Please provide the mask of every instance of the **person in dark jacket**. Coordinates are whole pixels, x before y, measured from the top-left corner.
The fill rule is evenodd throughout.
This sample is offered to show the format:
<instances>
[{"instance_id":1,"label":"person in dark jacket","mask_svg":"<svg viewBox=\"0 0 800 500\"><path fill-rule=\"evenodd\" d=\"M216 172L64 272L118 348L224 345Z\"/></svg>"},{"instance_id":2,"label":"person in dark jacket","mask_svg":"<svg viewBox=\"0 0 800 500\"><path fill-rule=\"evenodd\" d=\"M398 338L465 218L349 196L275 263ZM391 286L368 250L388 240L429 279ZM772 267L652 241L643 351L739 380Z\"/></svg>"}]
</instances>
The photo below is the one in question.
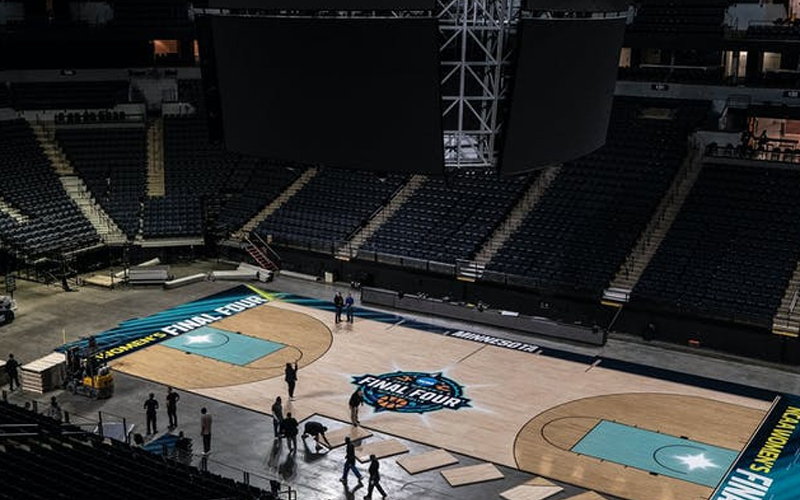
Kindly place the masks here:
<instances>
[{"instance_id":1,"label":"person in dark jacket","mask_svg":"<svg viewBox=\"0 0 800 500\"><path fill-rule=\"evenodd\" d=\"M212 427L213 419L211 415L204 406L201 410L201 416L200 420L201 428L201 434L203 441L203 451L204 455L208 455L211 450L211 441Z\"/></svg>"},{"instance_id":2,"label":"person in dark jacket","mask_svg":"<svg viewBox=\"0 0 800 500\"><path fill-rule=\"evenodd\" d=\"M329 449L332 447L325 434L328 429L327 427L320 423L315 421L310 421L305 424L302 439L305 439L309 435L314 437L316 444L316 450L318 453L321 449L321 442L324 442Z\"/></svg>"},{"instance_id":3,"label":"person in dark jacket","mask_svg":"<svg viewBox=\"0 0 800 500\"><path fill-rule=\"evenodd\" d=\"M288 388L288 392L290 400L295 399L293 398L296 382L298 378L297 374L298 368L296 361L294 364L290 363L286 363L285 370L285 380L287 384Z\"/></svg>"},{"instance_id":4,"label":"person in dark jacket","mask_svg":"<svg viewBox=\"0 0 800 500\"><path fill-rule=\"evenodd\" d=\"M21 389L21 386L18 373L19 363L15 359L13 354L9 354L8 359L5 365L5 370L8 376L9 380L10 391L14 392L15 384L17 388Z\"/></svg>"},{"instance_id":5,"label":"person in dark jacket","mask_svg":"<svg viewBox=\"0 0 800 500\"><path fill-rule=\"evenodd\" d=\"M335 323L340 323L341 321L342 310L344 305L344 300L342 296L341 292L337 292L333 300L335 308Z\"/></svg>"},{"instance_id":6,"label":"person in dark jacket","mask_svg":"<svg viewBox=\"0 0 800 500\"><path fill-rule=\"evenodd\" d=\"M275 439L279 439L281 436L281 426L283 419L283 412L282 399L279 395L275 400L271 408L272 413L274 436Z\"/></svg>"},{"instance_id":7,"label":"person in dark jacket","mask_svg":"<svg viewBox=\"0 0 800 500\"><path fill-rule=\"evenodd\" d=\"M361 388L359 388L352 393L349 399L348 405L350 410L350 414L351 422L353 426L360 426L359 413L359 409L363 402L363 392Z\"/></svg>"},{"instance_id":8,"label":"person in dark jacket","mask_svg":"<svg viewBox=\"0 0 800 500\"><path fill-rule=\"evenodd\" d=\"M296 451L297 445L297 437L299 425L296 419L294 419L291 412L288 412L282 422L282 432L285 436L290 453Z\"/></svg>"},{"instance_id":9,"label":"person in dark jacket","mask_svg":"<svg viewBox=\"0 0 800 500\"><path fill-rule=\"evenodd\" d=\"M154 393L150 393L149 398L145 401L143 406L146 411L146 418L147 434L153 434L157 433L157 410L159 406L158 402L155 398Z\"/></svg>"},{"instance_id":10,"label":"person in dark jacket","mask_svg":"<svg viewBox=\"0 0 800 500\"><path fill-rule=\"evenodd\" d=\"M176 428L178 424L177 415L177 403L180 399L180 395L174 391L172 387L168 387L168 392L166 397L167 407L167 411L169 422L169 428L172 429Z\"/></svg>"},{"instance_id":11,"label":"person in dark jacket","mask_svg":"<svg viewBox=\"0 0 800 500\"><path fill-rule=\"evenodd\" d=\"M362 482L362 477L355 464L356 459L355 452L355 447L350 438L345 437L346 451L343 473L340 481L346 485L349 473L351 470L358 479L360 485Z\"/></svg>"},{"instance_id":12,"label":"person in dark jacket","mask_svg":"<svg viewBox=\"0 0 800 500\"><path fill-rule=\"evenodd\" d=\"M386 499L387 495L380 483L379 462L373 453L370 457L368 488L367 495L363 498L366 500L371 500L373 489L377 489L381 496Z\"/></svg>"}]
</instances>

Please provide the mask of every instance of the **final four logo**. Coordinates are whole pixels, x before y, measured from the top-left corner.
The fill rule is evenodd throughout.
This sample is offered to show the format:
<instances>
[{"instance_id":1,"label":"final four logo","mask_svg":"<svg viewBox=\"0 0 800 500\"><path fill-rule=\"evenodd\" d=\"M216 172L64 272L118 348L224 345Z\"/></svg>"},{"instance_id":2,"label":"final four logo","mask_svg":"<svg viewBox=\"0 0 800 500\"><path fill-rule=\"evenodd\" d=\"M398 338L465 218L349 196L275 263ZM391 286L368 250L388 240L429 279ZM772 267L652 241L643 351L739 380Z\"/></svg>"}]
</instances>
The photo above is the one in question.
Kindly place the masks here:
<instances>
[{"instance_id":1,"label":"final four logo","mask_svg":"<svg viewBox=\"0 0 800 500\"><path fill-rule=\"evenodd\" d=\"M364 390L364 402L374 407L376 412L389 411L404 413L424 413L446 409L456 410L470 406L469 399L463 397L465 391L461 385L439 373L405 372L398 371L379 375L362 375L353 377L353 383Z\"/></svg>"}]
</instances>

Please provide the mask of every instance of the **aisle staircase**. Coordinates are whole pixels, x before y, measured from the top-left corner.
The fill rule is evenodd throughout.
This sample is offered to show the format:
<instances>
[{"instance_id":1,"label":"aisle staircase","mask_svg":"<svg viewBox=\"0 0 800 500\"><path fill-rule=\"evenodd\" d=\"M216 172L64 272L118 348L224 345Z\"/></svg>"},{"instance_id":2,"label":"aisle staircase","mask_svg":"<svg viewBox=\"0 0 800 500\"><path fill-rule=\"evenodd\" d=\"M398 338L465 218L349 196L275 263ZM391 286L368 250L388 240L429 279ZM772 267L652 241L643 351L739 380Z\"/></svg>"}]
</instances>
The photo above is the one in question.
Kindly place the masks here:
<instances>
[{"instance_id":1,"label":"aisle staircase","mask_svg":"<svg viewBox=\"0 0 800 500\"><path fill-rule=\"evenodd\" d=\"M76 173L65 153L55 139L55 131L51 124L37 123L33 125L33 131L42 150L50 162L67 194L76 204L87 219L92 225L105 244L112 245L127 243L127 237L112 219L96 201L83 181Z\"/></svg>"},{"instance_id":2,"label":"aisle staircase","mask_svg":"<svg viewBox=\"0 0 800 500\"><path fill-rule=\"evenodd\" d=\"M538 203L547 191L562 169L562 165L555 165L545 169L528 188L503 222L497 227L472 260L458 260L456 264L456 273L457 279L470 282L482 278L487 265L505 243L520 226L529 213Z\"/></svg>"},{"instance_id":3,"label":"aisle staircase","mask_svg":"<svg viewBox=\"0 0 800 500\"><path fill-rule=\"evenodd\" d=\"M357 255L359 250L366 240L376 232L419 188L428 178L424 175L414 175L409 180L392 198L384 207L374 214L372 218L350 238L350 240L337 250L335 257L341 260L349 260Z\"/></svg>"},{"instance_id":4,"label":"aisle staircase","mask_svg":"<svg viewBox=\"0 0 800 500\"><path fill-rule=\"evenodd\" d=\"M278 261L278 255L258 234L254 232L244 236L243 241L244 245L243 248L254 260L258 266L269 271L275 272L279 270L279 266L276 261Z\"/></svg>"},{"instance_id":5,"label":"aisle staircase","mask_svg":"<svg viewBox=\"0 0 800 500\"><path fill-rule=\"evenodd\" d=\"M119 245L127 242L127 237L124 233L111 218L94 199L84 182L76 175L64 175L59 178L65 190L69 196L77 205L81 211L100 236L103 242L108 245Z\"/></svg>"},{"instance_id":6,"label":"aisle staircase","mask_svg":"<svg viewBox=\"0 0 800 500\"><path fill-rule=\"evenodd\" d=\"M688 155L662 199L653 216L630 253L603 294L602 300L605 305L618 306L628 302L630 294L674 222L702 169L702 155L697 148L692 147Z\"/></svg>"},{"instance_id":7,"label":"aisle staircase","mask_svg":"<svg viewBox=\"0 0 800 500\"><path fill-rule=\"evenodd\" d=\"M281 206L285 203L314 177L318 174L318 169L314 167L308 169L302 174L286 189L275 199L267 205L257 214L248 221L239 231L238 239L243 239L244 235L251 233L259 224L277 210Z\"/></svg>"},{"instance_id":8,"label":"aisle staircase","mask_svg":"<svg viewBox=\"0 0 800 500\"><path fill-rule=\"evenodd\" d=\"M159 117L154 120L149 121L147 127L147 195L150 197L163 197L165 193L164 151L163 118Z\"/></svg>"},{"instance_id":9,"label":"aisle staircase","mask_svg":"<svg viewBox=\"0 0 800 500\"><path fill-rule=\"evenodd\" d=\"M70 163L65 153L55 139L55 132L54 125L49 123L40 122L32 125L32 129L42 150L59 176L70 175L77 175Z\"/></svg>"},{"instance_id":10,"label":"aisle staircase","mask_svg":"<svg viewBox=\"0 0 800 500\"><path fill-rule=\"evenodd\" d=\"M29 219L27 216L20 212L15 208L8 204L0 197L0 211L6 214L16 222L20 224L26 224Z\"/></svg>"},{"instance_id":11,"label":"aisle staircase","mask_svg":"<svg viewBox=\"0 0 800 500\"><path fill-rule=\"evenodd\" d=\"M772 332L776 334L794 337L800 336L800 297L800 263L799 261L788 284L781 302L773 318L772 328Z\"/></svg>"}]
</instances>

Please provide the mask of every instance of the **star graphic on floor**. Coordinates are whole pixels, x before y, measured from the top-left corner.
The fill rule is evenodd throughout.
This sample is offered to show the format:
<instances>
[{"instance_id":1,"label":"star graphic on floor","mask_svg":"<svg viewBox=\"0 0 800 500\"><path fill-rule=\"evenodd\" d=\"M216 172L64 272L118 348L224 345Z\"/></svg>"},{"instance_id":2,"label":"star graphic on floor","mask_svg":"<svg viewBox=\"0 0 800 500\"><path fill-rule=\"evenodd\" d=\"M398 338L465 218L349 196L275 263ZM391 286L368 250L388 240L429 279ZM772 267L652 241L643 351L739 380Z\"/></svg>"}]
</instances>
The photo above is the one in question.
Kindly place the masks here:
<instances>
[{"instance_id":1,"label":"star graphic on floor","mask_svg":"<svg viewBox=\"0 0 800 500\"><path fill-rule=\"evenodd\" d=\"M706 457L703 452L693 455L689 455L675 456L675 458L684 464L691 471L696 469L719 468L719 466Z\"/></svg>"},{"instance_id":2,"label":"star graphic on floor","mask_svg":"<svg viewBox=\"0 0 800 500\"><path fill-rule=\"evenodd\" d=\"M199 335L187 336L184 345L204 344L213 342L212 335L210 334L203 334Z\"/></svg>"}]
</instances>

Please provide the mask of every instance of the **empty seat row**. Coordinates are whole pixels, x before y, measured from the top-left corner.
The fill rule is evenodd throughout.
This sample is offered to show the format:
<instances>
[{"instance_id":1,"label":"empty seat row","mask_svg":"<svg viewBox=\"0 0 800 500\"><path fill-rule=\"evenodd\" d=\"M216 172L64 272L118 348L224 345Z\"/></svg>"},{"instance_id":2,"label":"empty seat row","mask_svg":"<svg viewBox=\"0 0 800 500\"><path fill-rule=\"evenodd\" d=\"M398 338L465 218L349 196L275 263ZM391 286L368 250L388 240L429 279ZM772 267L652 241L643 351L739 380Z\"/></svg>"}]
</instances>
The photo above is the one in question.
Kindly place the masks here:
<instances>
[{"instance_id":1,"label":"empty seat row","mask_svg":"<svg viewBox=\"0 0 800 500\"><path fill-rule=\"evenodd\" d=\"M800 255L800 172L762 167L723 165L706 165L666 236L634 290L632 300L643 302L657 302L668 308L686 313L732 318L769 328Z\"/></svg>"},{"instance_id":2,"label":"empty seat row","mask_svg":"<svg viewBox=\"0 0 800 500\"><path fill-rule=\"evenodd\" d=\"M514 275L522 275L543 289L598 298L626 257L646 226L683 160L688 133L704 121L709 103L700 101L673 102L647 99L616 98L608 131L608 146L578 160L565 164L547 191L489 263L488 270ZM651 119L650 108L662 110L658 115L670 115L671 119ZM629 149L617 146L625 143L619 137L638 137L637 142L630 143Z\"/></svg>"}]
</instances>

